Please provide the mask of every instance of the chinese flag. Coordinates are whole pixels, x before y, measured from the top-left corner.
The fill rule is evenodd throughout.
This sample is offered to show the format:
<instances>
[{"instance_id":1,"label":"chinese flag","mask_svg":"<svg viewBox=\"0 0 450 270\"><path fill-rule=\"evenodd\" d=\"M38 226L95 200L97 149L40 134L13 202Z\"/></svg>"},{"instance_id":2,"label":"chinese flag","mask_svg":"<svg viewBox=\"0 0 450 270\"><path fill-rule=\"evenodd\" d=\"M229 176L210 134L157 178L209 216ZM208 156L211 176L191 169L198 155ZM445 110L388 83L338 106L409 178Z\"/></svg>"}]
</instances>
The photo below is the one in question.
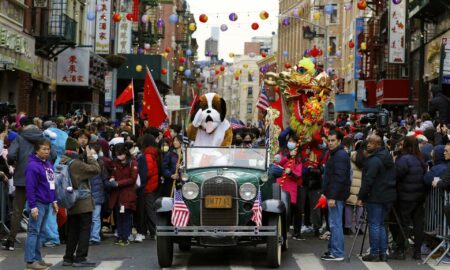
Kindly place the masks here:
<instances>
[{"instance_id":1,"label":"chinese flag","mask_svg":"<svg viewBox=\"0 0 450 270\"><path fill-rule=\"evenodd\" d=\"M134 98L134 94L133 79L132 81L127 87L115 101L114 104L114 106L118 106L126 103Z\"/></svg>"},{"instance_id":2,"label":"chinese flag","mask_svg":"<svg viewBox=\"0 0 450 270\"><path fill-rule=\"evenodd\" d=\"M146 69L146 75L144 85L144 92L142 104L142 108L141 117L148 119L149 125L155 127L159 127L167 117L167 113L166 111L161 97L154 81L148 67Z\"/></svg>"}]
</instances>

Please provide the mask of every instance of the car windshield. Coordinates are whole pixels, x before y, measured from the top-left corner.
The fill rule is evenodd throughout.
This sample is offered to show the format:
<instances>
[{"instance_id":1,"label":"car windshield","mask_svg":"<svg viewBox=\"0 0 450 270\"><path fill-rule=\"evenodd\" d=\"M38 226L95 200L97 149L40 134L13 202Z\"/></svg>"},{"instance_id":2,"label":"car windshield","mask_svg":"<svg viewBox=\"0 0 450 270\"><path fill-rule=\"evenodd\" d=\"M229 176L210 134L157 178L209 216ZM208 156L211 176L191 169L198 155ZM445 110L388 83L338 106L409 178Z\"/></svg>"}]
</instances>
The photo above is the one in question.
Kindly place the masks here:
<instances>
[{"instance_id":1,"label":"car windshield","mask_svg":"<svg viewBox=\"0 0 450 270\"><path fill-rule=\"evenodd\" d=\"M267 154L267 150L264 148L234 148L236 147L228 148L204 147L188 147L186 150L186 169L191 169L209 167L240 167L266 170Z\"/></svg>"}]
</instances>

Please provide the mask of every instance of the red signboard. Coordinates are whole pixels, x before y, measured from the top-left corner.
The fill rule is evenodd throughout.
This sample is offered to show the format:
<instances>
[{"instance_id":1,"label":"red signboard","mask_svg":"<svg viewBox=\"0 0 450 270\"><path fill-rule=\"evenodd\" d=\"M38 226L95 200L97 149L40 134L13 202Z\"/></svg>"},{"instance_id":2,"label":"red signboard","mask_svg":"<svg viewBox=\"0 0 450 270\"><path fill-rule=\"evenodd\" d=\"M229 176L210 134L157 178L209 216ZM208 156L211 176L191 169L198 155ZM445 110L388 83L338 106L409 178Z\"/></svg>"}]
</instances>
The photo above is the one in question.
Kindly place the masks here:
<instances>
[{"instance_id":1,"label":"red signboard","mask_svg":"<svg viewBox=\"0 0 450 270\"><path fill-rule=\"evenodd\" d=\"M376 96L377 104L385 105L386 104L408 104L408 80L390 80L382 80L378 82L376 90Z\"/></svg>"}]
</instances>

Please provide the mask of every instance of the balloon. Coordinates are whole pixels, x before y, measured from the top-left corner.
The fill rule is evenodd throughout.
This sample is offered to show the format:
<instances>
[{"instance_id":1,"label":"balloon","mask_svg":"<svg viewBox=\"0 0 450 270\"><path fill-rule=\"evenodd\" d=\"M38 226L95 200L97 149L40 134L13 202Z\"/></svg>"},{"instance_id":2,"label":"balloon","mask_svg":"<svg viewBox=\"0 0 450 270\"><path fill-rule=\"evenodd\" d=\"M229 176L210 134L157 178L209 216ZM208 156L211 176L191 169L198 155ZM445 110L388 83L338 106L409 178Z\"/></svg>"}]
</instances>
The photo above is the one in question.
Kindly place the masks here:
<instances>
[{"instance_id":1,"label":"balloon","mask_svg":"<svg viewBox=\"0 0 450 270\"><path fill-rule=\"evenodd\" d=\"M188 27L188 29L192 32L196 31L197 27L195 23L190 23Z\"/></svg>"},{"instance_id":2,"label":"balloon","mask_svg":"<svg viewBox=\"0 0 450 270\"><path fill-rule=\"evenodd\" d=\"M266 11L261 11L259 14L260 18L263 20L264 20L268 19L269 15L270 14Z\"/></svg>"},{"instance_id":3,"label":"balloon","mask_svg":"<svg viewBox=\"0 0 450 270\"><path fill-rule=\"evenodd\" d=\"M403 0L393 0L393 3L396 5L400 4L402 1Z\"/></svg>"},{"instance_id":4,"label":"balloon","mask_svg":"<svg viewBox=\"0 0 450 270\"><path fill-rule=\"evenodd\" d=\"M144 54L145 50L144 52L144 49L139 47L137 50L137 54Z\"/></svg>"},{"instance_id":5,"label":"balloon","mask_svg":"<svg viewBox=\"0 0 450 270\"><path fill-rule=\"evenodd\" d=\"M236 69L235 68L234 66L230 66L229 69L230 72L232 72Z\"/></svg>"},{"instance_id":6,"label":"balloon","mask_svg":"<svg viewBox=\"0 0 450 270\"><path fill-rule=\"evenodd\" d=\"M349 60L353 60L354 58L353 54L351 54L348 56Z\"/></svg>"},{"instance_id":7,"label":"balloon","mask_svg":"<svg viewBox=\"0 0 450 270\"><path fill-rule=\"evenodd\" d=\"M232 58L234 58L235 54L233 53L229 53L229 57Z\"/></svg>"},{"instance_id":8,"label":"balloon","mask_svg":"<svg viewBox=\"0 0 450 270\"><path fill-rule=\"evenodd\" d=\"M358 0L357 4L357 8L361 10L362 10L366 9L367 5L367 4L366 0Z\"/></svg>"},{"instance_id":9,"label":"balloon","mask_svg":"<svg viewBox=\"0 0 450 270\"><path fill-rule=\"evenodd\" d=\"M265 73L266 72L264 67L262 65L259 69L259 70L261 73Z\"/></svg>"},{"instance_id":10,"label":"balloon","mask_svg":"<svg viewBox=\"0 0 450 270\"><path fill-rule=\"evenodd\" d=\"M87 20L92 21L94 20L96 16L95 12L91 11L90 10L87 14Z\"/></svg>"},{"instance_id":11,"label":"balloon","mask_svg":"<svg viewBox=\"0 0 450 270\"><path fill-rule=\"evenodd\" d=\"M215 75L215 70L213 69L210 70L210 75L213 76Z\"/></svg>"},{"instance_id":12,"label":"balloon","mask_svg":"<svg viewBox=\"0 0 450 270\"><path fill-rule=\"evenodd\" d=\"M259 28L259 24L255 22L256 23L252 23L251 27L253 30L257 30Z\"/></svg>"},{"instance_id":13,"label":"balloon","mask_svg":"<svg viewBox=\"0 0 450 270\"><path fill-rule=\"evenodd\" d=\"M329 64L333 64L334 63L334 59L333 58L329 58L328 60Z\"/></svg>"},{"instance_id":14,"label":"balloon","mask_svg":"<svg viewBox=\"0 0 450 270\"><path fill-rule=\"evenodd\" d=\"M354 40L350 40L348 44L348 47L351 49L353 49L355 45L353 41Z\"/></svg>"},{"instance_id":15,"label":"balloon","mask_svg":"<svg viewBox=\"0 0 450 270\"><path fill-rule=\"evenodd\" d=\"M333 69L329 67L328 69L327 67L327 73L330 74L333 72Z\"/></svg>"},{"instance_id":16,"label":"balloon","mask_svg":"<svg viewBox=\"0 0 450 270\"><path fill-rule=\"evenodd\" d=\"M184 71L184 66L179 66L178 69L181 73L182 72Z\"/></svg>"},{"instance_id":17,"label":"balloon","mask_svg":"<svg viewBox=\"0 0 450 270\"><path fill-rule=\"evenodd\" d=\"M186 51L186 55L191 56L192 54L192 50L191 49L187 49Z\"/></svg>"},{"instance_id":18,"label":"balloon","mask_svg":"<svg viewBox=\"0 0 450 270\"><path fill-rule=\"evenodd\" d=\"M208 16L204 14L201 14L199 17L199 21L203 23L206 23L208 20Z\"/></svg>"},{"instance_id":19,"label":"balloon","mask_svg":"<svg viewBox=\"0 0 450 270\"><path fill-rule=\"evenodd\" d=\"M164 75L168 74L167 73L167 69L163 68L161 70L161 74Z\"/></svg>"},{"instance_id":20,"label":"balloon","mask_svg":"<svg viewBox=\"0 0 450 270\"><path fill-rule=\"evenodd\" d=\"M362 42L360 45L360 49L364 51L367 49L367 46L365 42Z\"/></svg>"},{"instance_id":21,"label":"balloon","mask_svg":"<svg viewBox=\"0 0 450 270\"><path fill-rule=\"evenodd\" d=\"M335 53L336 57L340 58L342 56L342 52L340 50L336 51L336 55Z\"/></svg>"},{"instance_id":22,"label":"balloon","mask_svg":"<svg viewBox=\"0 0 450 270\"><path fill-rule=\"evenodd\" d=\"M263 51L262 50L261 55L264 59L267 55L267 52Z\"/></svg>"},{"instance_id":23,"label":"balloon","mask_svg":"<svg viewBox=\"0 0 450 270\"><path fill-rule=\"evenodd\" d=\"M316 63L316 58L314 57L310 59L312 60L311 61L314 63Z\"/></svg>"},{"instance_id":24,"label":"balloon","mask_svg":"<svg viewBox=\"0 0 450 270\"><path fill-rule=\"evenodd\" d=\"M328 4L324 6L324 10L326 14L332 14L334 10L334 6L332 4Z\"/></svg>"},{"instance_id":25,"label":"balloon","mask_svg":"<svg viewBox=\"0 0 450 270\"><path fill-rule=\"evenodd\" d=\"M144 45L144 49L147 50L148 50L152 47L151 46L149 43L145 43Z\"/></svg>"},{"instance_id":26,"label":"balloon","mask_svg":"<svg viewBox=\"0 0 450 270\"><path fill-rule=\"evenodd\" d=\"M169 20L172 24L176 24L178 21L178 15L176 14L172 14L169 16Z\"/></svg>"},{"instance_id":27,"label":"balloon","mask_svg":"<svg viewBox=\"0 0 450 270\"><path fill-rule=\"evenodd\" d=\"M126 16L126 18L128 21L132 21L134 17L132 13L128 13Z\"/></svg>"},{"instance_id":28,"label":"balloon","mask_svg":"<svg viewBox=\"0 0 450 270\"><path fill-rule=\"evenodd\" d=\"M290 24L289 18L284 18L282 21L282 25L285 26L289 26Z\"/></svg>"},{"instance_id":29,"label":"balloon","mask_svg":"<svg viewBox=\"0 0 450 270\"><path fill-rule=\"evenodd\" d=\"M220 70L222 73L225 69L225 67L224 66L220 66Z\"/></svg>"},{"instance_id":30,"label":"balloon","mask_svg":"<svg viewBox=\"0 0 450 270\"><path fill-rule=\"evenodd\" d=\"M226 24L222 24L220 27L220 29L223 33L224 32L228 30L228 26Z\"/></svg>"},{"instance_id":31,"label":"balloon","mask_svg":"<svg viewBox=\"0 0 450 270\"><path fill-rule=\"evenodd\" d=\"M198 82L197 85L198 88L202 88L202 83L200 82Z\"/></svg>"},{"instance_id":32,"label":"balloon","mask_svg":"<svg viewBox=\"0 0 450 270\"><path fill-rule=\"evenodd\" d=\"M216 88L217 90L217 85L215 83L213 86L214 91Z\"/></svg>"},{"instance_id":33,"label":"balloon","mask_svg":"<svg viewBox=\"0 0 450 270\"><path fill-rule=\"evenodd\" d=\"M229 16L230 21L236 21L238 18L237 14L233 12L234 13L230 13Z\"/></svg>"},{"instance_id":34,"label":"balloon","mask_svg":"<svg viewBox=\"0 0 450 270\"><path fill-rule=\"evenodd\" d=\"M350 11L352 8L352 3L350 2L348 2L344 4L344 7L345 11Z\"/></svg>"},{"instance_id":35,"label":"balloon","mask_svg":"<svg viewBox=\"0 0 450 270\"><path fill-rule=\"evenodd\" d=\"M319 12L315 12L313 15L314 20L320 20L321 16L321 13Z\"/></svg>"},{"instance_id":36,"label":"balloon","mask_svg":"<svg viewBox=\"0 0 450 270\"><path fill-rule=\"evenodd\" d=\"M212 56L212 52L210 51L208 51L207 54L208 56Z\"/></svg>"},{"instance_id":37,"label":"balloon","mask_svg":"<svg viewBox=\"0 0 450 270\"><path fill-rule=\"evenodd\" d=\"M248 64L243 64L244 69L247 69L248 68Z\"/></svg>"},{"instance_id":38,"label":"balloon","mask_svg":"<svg viewBox=\"0 0 450 270\"><path fill-rule=\"evenodd\" d=\"M190 69L186 69L184 72L184 74L186 77L190 77L192 73Z\"/></svg>"},{"instance_id":39,"label":"balloon","mask_svg":"<svg viewBox=\"0 0 450 270\"><path fill-rule=\"evenodd\" d=\"M227 62L223 62L222 65L222 66L226 67L227 66Z\"/></svg>"},{"instance_id":40,"label":"balloon","mask_svg":"<svg viewBox=\"0 0 450 270\"><path fill-rule=\"evenodd\" d=\"M253 58L257 55L253 52L250 52L249 54L250 58Z\"/></svg>"},{"instance_id":41,"label":"balloon","mask_svg":"<svg viewBox=\"0 0 450 270\"><path fill-rule=\"evenodd\" d=\"M284 57L288 57L289 54L287 50L284 50L282 54L283 54Z\"/></svg>"},{"instance_id":42,"label":"balloon","mask_svg":"<svg viewBox=\"0 0 450 270\"><path fill-rule=\"evenodd\" d=\"M182 83L183 85L187 85L187 81L183 80Z\"/></svg>"},{"instance_id":43,"label":"balloon","mask_svg":"<svg viewBox=\"0 0 450 270\"><path fill-rule=\"evenodd\" d=\"M299 8L295 8L292 12L292 16L297 17L299 17L300 13L299 15Z\"/></svg>"},{"instance_id":44,"label":"balloon","mask_svg":"<svg viewBox=\"0 0 450 270\"><path fill-rule=\"evenodd\" d=\"M320 52L319 51L316 47L315 45L313 48L313 49L310 50L310 54L312 57L316 57L319 56Z\"/></svg>"},{"instance_id":45,"label":"balloon","mask_svg":"<svg viewBox=\"0 0 450 270\"><path fill-rule=\"evenodd\" d=\"M113 21L116 22L116 23L121 21L122 17L120 13L114 13L112 17Z\"/></svg>"},{"instance_id":46,"label":"balloon","mask_svg":"<svg viewBox=\"0 0 450 270\"><path fill-rule=\"evenodd\" d=\"M171 52L171 48L170 47L166 47L165 50L166 53L170 53Z\"/></svg>"},{"instance_id":47,"label":"balloon","mask_svg":"<svg viewBox=\"0 0 450 270\"><path fill-rule=\"evenodd\" d=\"M179 60L180 63L183 64L186 62L186 58L184 57L180 57Z\"/></svg>"},{"instance_id":48,"label":"balloon","mask_svg":"<svg viewBox=\"0 0 450 270\"><path fill-rule=\"evenodd\" d=\"M141 65L137 65L135 69L137 72L141 72L142 70L142 66Z\"/></svg>"},{"instance_id":49,"label":"balloon","mask_svg":"<svg viewBox=\"0 0 450 270\"><path fill-rule=\"evenodd\" d=\"M169 53L165 52L161 54L162 57L167 58L168 54Z\"/></svg>"},{"instance_id":50,"label":"balloon","mask_svg":"<svg viewBox=\"0 0 450 270\"><path fill-rule=\"evenodd\" d=\"M162 18L158 18L157 22L156 23L156 24L158 28L162 28L164 25L164 20Z\"/></svg>"},{"instance_id":51,"label":"balloon","mask_svg":"<svg viewBox=\"0 0 450 270\"><path fill-rule=\"evenodd\" d=\"M239 76L235 76L235 79L236 81L239 80Z\"/></svg>"},{"instance_id":52,"label":"balloon","mask_svg":"<svg viewBox=\"0 0 450 270\"><path fill-rule=\"evenodd\" d=\"M142 15L141 20L142 23L147 23L148 19L148 16L146 15Z\"/></svg>"},{"instance_id":53,"label":"balloon","mask_svg":"<svg viewBox=\"0 0 450 270\"><path fill-rule=\"evenodd\" d=\"M287 69L291 68L291 64L290 63L286 63L285 62L284 67Z\"/></svg>"},{"instance_id":54,"label":"balloon","mask_svg":"<svg viewBox=\"0 0 450 270\"><path fill-rule=\"evenodd\" d=\"M102 11L103 8L101 4L98 4L96 7L96 11L98 12Z\"/></svg>"},{"instance_id":55,"label":"balloon","mask_svg":"<svg viewBox=\"0 0 450 270\"><path fill-rule=\"evenodd\" d=\"M202 69L198 68L194 71L198 74L202 73L201 72L201 70Z\"/></svg>"}]
</instances>

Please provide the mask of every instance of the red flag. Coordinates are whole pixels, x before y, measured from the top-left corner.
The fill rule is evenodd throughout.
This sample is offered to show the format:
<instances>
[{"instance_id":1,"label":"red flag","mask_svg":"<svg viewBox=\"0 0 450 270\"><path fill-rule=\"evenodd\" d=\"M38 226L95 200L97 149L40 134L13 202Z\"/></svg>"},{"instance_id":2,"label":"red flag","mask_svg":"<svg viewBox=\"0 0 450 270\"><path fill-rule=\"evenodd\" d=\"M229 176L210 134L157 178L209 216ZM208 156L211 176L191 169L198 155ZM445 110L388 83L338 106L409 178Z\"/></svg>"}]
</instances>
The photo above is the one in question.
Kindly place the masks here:
<instances>
[{"instance_id":1,"label":"red flag","mask_svg":"<svg viewBox=\"0 0 450 270\"><path fill-rule=\"evenodd\" d=\"M118 106L126 103L134 98L134 94L133 79L132 81L127 87L115 101L114 104L114 106Z\"/></svg>"},{"instance_id":2,"label":"red flag","mask_svg":"<svg viewBox=\"0 0 450 270\"><path fill-rule=\"evenodd\" d=\"M200 98L200 97L193 89L192 93L193 95L193 99L189 105L191 107L189 113L189 115L192 115L193 111L193 107L195 104Z\"/></svg>"},{"instance_id":3,"label":"red flag","mask_svg":"<svg viewBox=\"0 0 450 270\"><path fill-rule=\"evenodd\" d=\"M144 118L148 119L149 125L155 127L159 127L167 117L167 113L164 106L163 102L158 90L150 72L147 66L146 71L146 75L144 85L144 92L142 104L143 104L141 113Z\"/></svg>"}]
</instances>

